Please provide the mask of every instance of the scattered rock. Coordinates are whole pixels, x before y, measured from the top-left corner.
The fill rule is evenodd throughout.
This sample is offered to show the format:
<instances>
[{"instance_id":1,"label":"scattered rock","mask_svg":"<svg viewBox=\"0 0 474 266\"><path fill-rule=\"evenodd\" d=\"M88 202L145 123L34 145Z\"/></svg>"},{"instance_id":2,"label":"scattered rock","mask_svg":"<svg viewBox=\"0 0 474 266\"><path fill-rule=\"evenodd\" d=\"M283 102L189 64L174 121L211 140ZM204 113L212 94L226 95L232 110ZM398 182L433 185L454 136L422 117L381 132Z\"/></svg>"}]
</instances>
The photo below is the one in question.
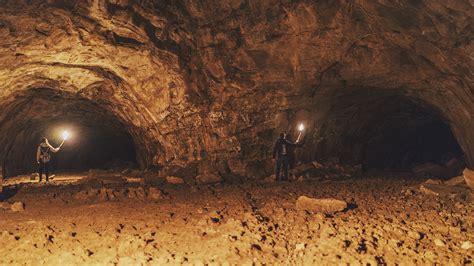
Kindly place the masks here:
<instances>
[{"instance_id":1,"label":"scattered rock","mask_svg":"<svg viewBox=\"0 0 474 266\"><path fill-rule=\"evenodd\" d=\"M47 23L42 22L35 25L35 30L45 35L49 35L49 33L51 29L51 25Z\"/></svg>"},{"instance_id":2,"label":"scattered rock","mask_svg":"<svg viewBox=\"0 0 474 266\"><path fill-rule=\"evenodd\" d=\"M10 204L7 202L0 202L0 209L9 210L11 208L11 204Z\"/></svg>"},{"instance_id":3,"label":"scattered rock","mask_svg":"<svg viewBox=\"0 0 474 266\"><path fill-rule=\"evenodd\" d=\"M440 184L432 182L423 182L425 183L421 184L419 189L423 194L427 195L431 195L438 196L455 198L458 195L465 194L463 193L469 192L467 188L460 186L449 186L444 184Z\"/></svg>"},{"instance_id":4,"label":"scattered rock","mask_svg":"<svg viewBox=\"0 0 474 266\"><path fill-rule=\"evenodd\" d=\"M184 180L182 178L174 176L167 176L166 179L167 182L171 184L184 184Z\"/></svg>"},{"instance_id":5,"label":"scattered rock","mask_svg":"<svg viewBox=\"0 0 474 266\"><path fill-rule=\"evenodd\" d=\"M91 189L83 190L82 190L78 192L74 195L74 199L79 200L86 200L94 197L97 196L99 190L90 188Z\"/></svg>"},{"instance_id":6,"label":"scattered rock","mask_svg":"<svg viewBox=\"0 0 474 266\"><path fill-rule=\"evenodd\" d=\"M317 212L330 213L341 211L347 208L347 202L339 200L330 198L322 199L317 199L304 196L300 196L296 203L296 208L300 210L304 210L313 212Z\"/></svg>"},{"instance_id":7,"label":"scattered rock","mask_svg":"<svg viewBox=\"0 0 474 266\"><path fill-rule=\"evenodd\" d=\"M408 236L413 239L417 240L421 240L424 236L424 234L417 231L408 231Z\"/></svg>"},{"instance_id":8,"label":"scattered rock","mask_svg":"<svg viewBox=\"0 0 474 266\"><path fill-rule=\"evenodd\" d=\"M127 182L130 183L134 183L145 184L145 180L144 178L136 177L126 177Z\"/></svg>"},{"instance_id":9,"label":"scattered rock","mask_svg":"<svg viewBox=\"0 0 474 266\"><path fill-rule=\"evenodd\" d=\"M443 183L441 180L440 180L429 179L425 181L424 184L435 184L439 185Z\"/></svg>"},{"instance_id":10,"label":"scattered rock","mask_svg":"<svg viewBox=\"0 0 474 266\"><path fill-rule=\"evenodd\" d=\"M464 177L463 175L458 175L460 176L457 176L443 182L445 184L449 186L454 186L465 182Z\"/></svg>"},{"instance_id":11,"label":"scattered rock","mask_svg":"<svg viewBox=\"0 0 474 266\"><path fill-rule=\"evenodd\" d=\"M11 205L11 210L14 212L23 212L25 210L25 206L23 202L16 202Z\"/></svg>"},{"instance_id":12,"label":"scattered rock","mask_svg":"<svg viewBox=\"0 0 474 266\"><path fill-rule=\"evenodd\" d=\"M465 168L465 170L463 172L463 176L468 186L472 189L474 189L474 171L467 168Z\"/></svg>"},{"instance_id":13,"label":"scattered rock","mask_svg":"<svg viewBox=\"0 0 474 266\"><path fill-rule=\"evenodd\" d=\"M129 188L127 194L129 198L141 199L145 199L146 196L145 193L144 189L141 187L138 187L134 188Z\"/></svg>"},{"instance_id":14,"label":"scattered rock","mask_svg":"<svg viewBox=\"0 0 474 266\"><path fill-rule=\"evenodd\" d=\"M430 184L423 184L421 185L420 186L420 192L426 195L428 195L439 196L439 192L437 192L431 188L433 187L428 185Z\"/></svg>"},{"instance_id":15,"label":"scattered rock","mask_svg":"<svg viewBox=\"0 0 474 266\"><path fill-rule=\"evenodd\" d=\"M306 246L305 243L298 243L297 245L296 243L295 251L299 251L304 250Z\"/></svg>"},{"instance_id":16,"label":"scattered rock","mask_svg":"<svg viewBox=\"0 0 474 266\"><path fill-rule=\"evenodd\" d=\"M462 243L461 248L467 250L471 249L474 245L469 241L466 241Z\"/></svg>"},{"instance_id":17,"label":"scattered rock","mask_svg":"<svg viewBox=\"0 0 474 266\"><path fill-rule=\"evenodd\" d=\"M314 168L319 169L323 168L323 165L320 163L316 161L313 161L312 164L314 167Z\"/></svg>"},{"instance_id":18,"label":"scattered rock","mask_svg":"<svg viewBox=\"0 0 474 266\"><path fill-rule=\"evenodd\" d=\"M39 174L37 173L32 173L30 176L30 180L32 181L39 180Z\"/></svg>"},{"instance_id":19,"label":"scattered rock","mask_svg":"<svg viewBox=\"0 0 474 266\"><path fill-rule=\"evenodd\" d=\"M93 180L97 180L102 184L125 184L127 183L127 179L123 177L121 173L119 172L108 171L104 170L90 169L88 173L88 177L81 182L82 183L86 183L93 182Z\"/></svg>"},{"instance_id":20,"label":"scattered rock","mask_svg":"<svg viewBox=\"0 0 474 266\"><path fill-rule=\"evenodd\" d=\"M228 166L230 170L232 173L237 175L244 176L246 175L246 164L244 163L240 160L234 159L232 159L228 161Z\"/></svg>"},{"instance_id":21,"label":"scattered rock","mask_svg":"<svg viewBox=\"0 0 474 266\"><path fill-rule=\"evenodd\" d=\"M407 189L402 193L407 196L411 196L415 194L415 191L412 189Z\"/></svg>"},{"instance_id":22,"label":"scattered rock","mask_svg":"<svg viewBox=\"0 0 474 266\"><path fill-rule=\"evenodd\" d=\"M155 200L160 199L162 198L162 194L160 190L158 188L154 187L150 187L148 193L148 198L153 199Z\"/></svg>"},{"instance_id":23,"label":"scattered rock","mask_svg":"<svg viewBox=\"0 0 474 266\"><path fill-rule=\"evenodd\" d=\"M431 163L426 163L415 167L412 169L413 173L422 175L426 176L439 177L444 177L448 176L447 170L446 167L433 163L429 162Z\"/></svg>"},{"instance_id":24,"label":"scattered rock","mask_svg":"<svg viewBox=\"0 0 474 266\"><path fill-rule=\"evenodd\" d=\"M196 177L196 181L200 184L204 184L217 183L221 181L221 177L217 175L210 173L204 173L202 174L201 174Z\"/></svg>"},{"instance_id":25,"label":"scattered rock","mask_svg":"<svg viewBox=\"0 0 474 266\"><path fill-rule=\"evenodd\" d=\"M436 246L440 247L445 246L446 243L442 240L440 239L435 239L434 242Z\"/></svg>"}]
</instances>

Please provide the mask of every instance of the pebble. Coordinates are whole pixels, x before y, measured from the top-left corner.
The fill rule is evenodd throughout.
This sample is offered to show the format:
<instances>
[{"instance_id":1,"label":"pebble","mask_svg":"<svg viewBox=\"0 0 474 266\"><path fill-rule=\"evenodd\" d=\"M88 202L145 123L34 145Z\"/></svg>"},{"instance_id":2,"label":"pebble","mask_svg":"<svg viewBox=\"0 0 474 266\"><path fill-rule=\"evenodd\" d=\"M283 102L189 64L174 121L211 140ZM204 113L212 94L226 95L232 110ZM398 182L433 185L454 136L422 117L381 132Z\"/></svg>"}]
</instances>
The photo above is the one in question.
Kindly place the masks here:
<instances>
[{"instance_id":1,"label":"pebble","mask_svg":"<svg viewBox=\"0 0 474 266\"><path fill-rule=\"evenodd\" d=\"M16 202L11 205L11 210L14 212L23 212L25 209L24 203L22 202Z\"/></svg>"},{"instance_id":2,"label":"pebble","mask_svg":"<svg viewBox=\"0 0 474 266\"><path fill-rule=\"evenodd\" d=\"M461 246L462 249L468 250L474 246L470 241L465 241Z\"/></svg>"},{"instance_id":3,"label":"pebble","mask_svg":"<svg viewBox=\"0 0 474 266\"><path fill-rule=\"evenodd\" d=\"M305 244L303 243L298 243L297 245L296 243L295 251L300 251L305 249Z\"/></svg>"},{"instance_id":4,"label":"pebble","mask_svg":"<svg viewBox=\"0 0 474 266\"><path fill-rule=\"evenodd\" d=\"M434 242L436 246L440 247L445 246L445 242L443 240L439 239L435 239Z\"/></svg>"}]
</instances>

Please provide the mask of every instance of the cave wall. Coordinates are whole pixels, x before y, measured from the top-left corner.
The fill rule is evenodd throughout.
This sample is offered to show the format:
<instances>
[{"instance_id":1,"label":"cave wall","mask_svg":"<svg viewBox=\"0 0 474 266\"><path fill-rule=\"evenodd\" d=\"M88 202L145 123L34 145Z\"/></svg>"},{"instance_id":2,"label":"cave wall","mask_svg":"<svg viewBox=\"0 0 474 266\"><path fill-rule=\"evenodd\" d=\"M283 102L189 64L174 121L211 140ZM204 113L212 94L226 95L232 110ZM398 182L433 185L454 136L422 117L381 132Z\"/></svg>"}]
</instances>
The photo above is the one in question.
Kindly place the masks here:
<instances>
[{"instance_id":1,"label":"cave wall","mask_svg":"<svg viewBox=\"0 0 474 266\"><path fill-rule=\"evenodd\" d=\"M202 172L208 170L260 177L272 170L269 160L273 143L281 131L292 131L300 120L308 124L304 150L299 153L300 160L308 160L318 157L312 151L319 151L326 156L346 157L350 154L361 154L371 137L363 132L350 135L361 141L348 145L340 144L343 131L374 122L371 112L363 111L366 105L378 105L382 108L390 104L390 97L405 97L450 126L470 165L474 167L474 123L471 118L474 111L472 63L473 7L469 0L443 1L295 1L284 0L240 1L141 1L107 0L71 1L60 0L30 1L0 0L0 128L2 132L3 156L13 136L30 135L24 129L16 128L20 135L3 126L18 110L13 107L22 99L22 93L41 88L72 94L97 104L124 126L133 139L136 149L138 163L143 167L155 167L172 172L186 167ZM364 100L343 103L347 95L354 95ZM345 119L338 121L336 114L345 114ZM350 113L355 119L346 119Z\"/></svg>"}]
</instances>

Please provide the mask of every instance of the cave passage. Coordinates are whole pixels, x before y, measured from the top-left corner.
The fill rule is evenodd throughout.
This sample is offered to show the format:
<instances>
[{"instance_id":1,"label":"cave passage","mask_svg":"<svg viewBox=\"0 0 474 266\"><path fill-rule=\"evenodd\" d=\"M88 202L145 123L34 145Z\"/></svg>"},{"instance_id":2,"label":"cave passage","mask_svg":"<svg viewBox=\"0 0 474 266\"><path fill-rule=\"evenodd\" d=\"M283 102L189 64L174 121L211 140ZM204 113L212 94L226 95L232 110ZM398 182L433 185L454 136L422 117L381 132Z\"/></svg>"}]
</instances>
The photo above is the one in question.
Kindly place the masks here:
<instances>
[{"instance_id":1,"label":"cave passage","mask_svg":"<svg viewBox=\"0 0 474 266\"><path fill-rule=\"evenodd\" d=\"M61 132L66 129L71 132L71 136L65 143L58 153L52 153L52 158L50 164L50 174L61 172L76 172L95 168L136 167L136 153L133 139L128 132L125 124L113 114L109 112L98 103L84 98L78 95L49 89L34 89L17 95L1 107L4 111L6 118L0 128L3 136L1 153L4 159L2 163L4 177L10 177L22 174L30 174L37 171L36 150L43 137L47 137L52 146L57 147L61 142Z\"/></svg>"},{"instance_id":2,"label":"cave passage","mask_svg":"<svg viewBox=\"0 0 474 266\"><path fill-rule=\"evenodd\" d=\"M452 158L457 158L463 160L463 152L446 120L437 110L424 103L409 97L389 92L381 93L374 93L370 90L360 89L356 91L349 91L332 98L330 103L332 107L321 128L322 141L316 149L315 157L324 158L336 156L347 162L354 163L361 163L365 169L384 170L411 170L414 166L429 162L443 165Z\"/></svg>"}]
</instances>

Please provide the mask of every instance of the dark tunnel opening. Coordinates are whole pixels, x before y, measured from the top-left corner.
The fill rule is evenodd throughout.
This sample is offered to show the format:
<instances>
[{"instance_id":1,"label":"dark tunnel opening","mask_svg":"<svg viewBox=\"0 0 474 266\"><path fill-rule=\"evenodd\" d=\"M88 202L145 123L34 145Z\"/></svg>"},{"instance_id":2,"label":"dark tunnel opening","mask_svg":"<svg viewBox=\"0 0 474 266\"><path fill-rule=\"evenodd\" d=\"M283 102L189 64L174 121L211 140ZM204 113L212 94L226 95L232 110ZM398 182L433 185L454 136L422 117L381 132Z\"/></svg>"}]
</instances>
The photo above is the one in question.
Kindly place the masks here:
<instances>
[{"instance_id":1,"label":"dark tunnel opening","mask_svg":"<svg viewBox=\"0 0 474 266\"><path fill-rule=\"evenodd\" d=\"M106 104L94 102L76 94L56 91L51 89L34 89L16 95L12 100L0 108L4 109L0 130L3 136L1 146L2 170L4 177L9 177L37 172L36 154L37 148L43 137L47 137L53 147L59 146L62 140L61 133L65 129L71 132L71 137L66 141L59 152L51 154L50 170L51 174L69 172L85 171L89 169L124 167L130 168L136 167L137 159L134 141L128 131L125 123L105 108Z\"/></svg>"},{"instance_id":2,"label":"dark tunnel opening","mask_svg":"<svg viewBox=\"0 0 474 266\"><path fill-rule=\"evenodd\" d=\"M429 105L414 98L394 93L390 91L380 92L359 89L342 93L331 100L332 106L320 129L321 140L313 151L317 151L311 157L320 159L335 156L348 163L361 164L365 170L380 170L389 171L396 170L409 171L418 165L429 163L444 165L451 159L456 158L464 163L463 152L453 133L448 120L436 109Z\"/></svg>"},{"instance_id":3,"label":"dark tunnel opening","mask_svg":"<svg viewBox=\"0 0 474 266\"><path fill-rule=\"evenodd\" d=\"M446 164L450 159L461 157L463 153L452 132L449 126L441 121L427 121L423 124L409 126L397 125L391 128L385 128L383 132L373 138L367 145L364 161L365 168L387 170L409 170L418 165L425 163L434 163L442 165Z\"/></svg>"}]
</instances>

